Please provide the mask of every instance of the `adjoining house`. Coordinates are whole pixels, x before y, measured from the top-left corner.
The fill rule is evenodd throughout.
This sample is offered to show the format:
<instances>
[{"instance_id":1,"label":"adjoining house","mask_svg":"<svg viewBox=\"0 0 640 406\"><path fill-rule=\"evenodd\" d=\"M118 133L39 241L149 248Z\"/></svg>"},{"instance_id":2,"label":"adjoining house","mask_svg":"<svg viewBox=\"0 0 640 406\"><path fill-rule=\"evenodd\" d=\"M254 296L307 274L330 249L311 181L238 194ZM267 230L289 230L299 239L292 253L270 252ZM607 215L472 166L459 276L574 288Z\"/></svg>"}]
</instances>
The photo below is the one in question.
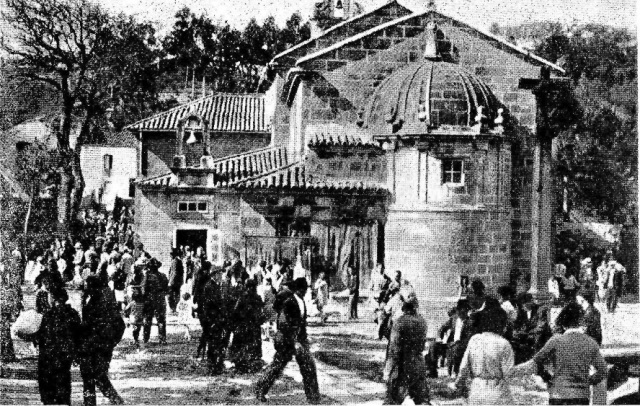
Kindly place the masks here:
<instances>
[{"instance_id":1,"label":"adjoining house","mask_svg":"<svg viewBox=\"0 0 640 406\"><path fill-rule=\"evenodd\" d=\"M552 266L553 251L551 141L539 129L537 97L545 96L536 83L550 83L563 69L508 42L433 10L414 13L394 0L370 12L348 19L273 58L262 86L269 91L260 95L222 95L205 98L128 126L137 137L142 156L141 171L146 176L136 183L136 228L148 251L168 265L171 247L202 246L211 260L220 263L228 252L237 251L249 266L259 260L299 259L314 279L319 268L329 271L333 287L346 283L347 266L358 270L362 290L367 289L372 267L380 260L391 271L400 269L416 290L433 335L457 299L460 277L481 278L490 290L509 282L514 269L530 276L531 291L543 294Z\"/></svg>"},{"instance_id":2,"label":"adjoining house","mask_svg":"<svg viewBox=\"0 0 640 406\"><path fill-rule=\"evenodd\" d=\"M138 176L138 168L139 156L136 139L129 131L109 134L106 138L104 143L90 143L82 146L80 156L81 169L85 184L83 197L86 202L94 202L104 206L106 210L113 210L116 198L120 198L126 201L132 201L134 192L133 182Z\"/></svg>"}]
</instances>

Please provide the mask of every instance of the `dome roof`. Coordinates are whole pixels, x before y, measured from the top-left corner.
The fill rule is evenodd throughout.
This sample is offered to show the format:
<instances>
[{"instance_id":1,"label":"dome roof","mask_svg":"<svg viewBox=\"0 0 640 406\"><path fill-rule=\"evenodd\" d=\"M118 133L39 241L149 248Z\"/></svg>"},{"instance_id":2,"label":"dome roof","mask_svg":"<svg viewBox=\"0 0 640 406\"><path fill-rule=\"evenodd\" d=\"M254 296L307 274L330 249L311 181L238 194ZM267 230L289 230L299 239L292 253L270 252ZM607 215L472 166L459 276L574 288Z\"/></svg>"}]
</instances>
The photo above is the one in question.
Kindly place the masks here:
<instances>
[{"instance_id":1,"label":"dome roof","mask_svg":"<svg viewBox=\"0 0 640 406\"><path fill-rule=\"evenodd\" d=\"M456 64L440 61L426 60L419 64L413 64L393 74L380 84L372 96L366 115L365 125L374 136L391 135L416 135L430 133L488 132L494 126L494 122L498 115L499 103L486 84ZM482 124L477 126L479 109L482 116ZM497 121L502 121L501 115Z\"/></svg>"}]
</instances>

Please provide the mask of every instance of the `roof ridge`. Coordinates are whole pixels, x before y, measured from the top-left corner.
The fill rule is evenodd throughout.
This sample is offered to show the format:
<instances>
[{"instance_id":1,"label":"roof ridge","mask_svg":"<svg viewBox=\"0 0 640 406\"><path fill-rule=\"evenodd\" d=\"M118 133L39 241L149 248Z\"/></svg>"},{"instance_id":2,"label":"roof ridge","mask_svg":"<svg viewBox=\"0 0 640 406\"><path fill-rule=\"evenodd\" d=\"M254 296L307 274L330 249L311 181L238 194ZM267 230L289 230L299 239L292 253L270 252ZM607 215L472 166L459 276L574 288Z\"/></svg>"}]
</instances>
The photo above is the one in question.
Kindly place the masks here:
<instances>
[{"instance_id":1,"label":"roof ridge","mask_svg":"<svg viewBox=\"0 0 640 406\"><path fill-rule=\"evenodd\" d=\"M416 12L398 18L379 25L335 43L314 53L306 55L298 59L295 64L296 67L304 63L330 52L340 48L350 43L387 28L417 17L422 17L432 13L453 21L458 24L463 25L491 39L500 43L525 56L533 59L554 69L562 74L566 73L564 69L554 63L551 62L509 42L503 38L497 36L487 31L480 29L458 19L438 11L430 10Z\"/></svg>"},{"instance_id":2,"label":"roof ridge","mask_svg":"<svg viewBox=\"0 0 640 406\"><path fill-rule=\"evenodd\" d=\"M350 18L332 26L323 31L319 34L297 44L283 51L272 58L271 63L280 58L314 41L322 38L339 28L340 28L349 23L356 21L360 19L371 15L387 6L394 4L398 4L413 13L414 11L410 8L396 0L391 0L372 10L368 12L357 15Z\"/></svg>"}]
</instances>

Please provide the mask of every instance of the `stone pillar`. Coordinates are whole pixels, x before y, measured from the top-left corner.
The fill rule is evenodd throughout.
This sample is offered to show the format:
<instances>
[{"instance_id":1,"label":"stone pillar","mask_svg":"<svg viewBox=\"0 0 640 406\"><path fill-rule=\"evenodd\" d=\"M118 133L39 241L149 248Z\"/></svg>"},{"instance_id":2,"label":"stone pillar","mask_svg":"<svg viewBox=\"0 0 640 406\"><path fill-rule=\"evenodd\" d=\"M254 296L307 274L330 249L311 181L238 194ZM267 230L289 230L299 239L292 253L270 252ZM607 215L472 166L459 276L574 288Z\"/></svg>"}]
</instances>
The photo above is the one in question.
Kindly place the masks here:
<instances>
[{"instance_id":1,"label":"stone pillar","mask_svg":"<svg viewBox=\"0 0 640 406\"><path fill-rule=\"evenodd\" d=\"M186 158L183 152L184 134L184 122L179 122L176 132L176 153L173 160L173 166L176 168L182 168L186 167Z\"/></svg>"},{"instance_id":2,"label":"stone pillar","mask_svg":"<svg viewBox=\"0 0 640 406\"><path fill-rule=\"evenodd\" d=\"M201 119L202 134L203 142L203 154L201 158L201 167L206 168L213 168L213 158L210 151L210 135L207 120Z\"/></svg>"}]
</instances>

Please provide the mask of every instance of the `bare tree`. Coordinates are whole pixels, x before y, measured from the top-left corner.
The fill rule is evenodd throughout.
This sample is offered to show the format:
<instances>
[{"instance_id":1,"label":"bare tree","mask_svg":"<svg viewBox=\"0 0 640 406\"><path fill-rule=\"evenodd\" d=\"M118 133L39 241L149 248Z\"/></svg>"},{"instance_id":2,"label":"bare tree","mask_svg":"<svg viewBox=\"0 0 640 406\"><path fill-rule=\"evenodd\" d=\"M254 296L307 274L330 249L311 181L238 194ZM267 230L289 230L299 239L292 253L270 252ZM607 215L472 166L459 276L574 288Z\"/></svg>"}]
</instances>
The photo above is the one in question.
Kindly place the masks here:
<instances>
[{"instance_id":1,"label":"bare tree","mask_svg":"<svg viewBox=\"0 0 640 406\"><path fill-rule=\"evenodd\" d=\"M62 112L59 124L55 128L60 156L61 187L58 196L59 222L63 227L72 223L81 203L84 182L80 168L80 152L82 145L91 140L94 130L104 123L105 111L115 102L120 102L123 94L139 94L140 87L151 88L146 81L152 76L145 70L152 69L156 55L151 49L155 41L153 29L148 25L139 24L123 15L111 16L98 5L87 0L5 0L6 6L2 16L9 24L9 29L4 32L1 47L12 56L20 68L17 74L25 79L47 83L60 93ZM130 78L145 83L139 86L122 83ZM74 147L71 141L73 128L80 129ZM122 91L122 95L114 95L114 90Z\"/></svg>"}]
</instances>

